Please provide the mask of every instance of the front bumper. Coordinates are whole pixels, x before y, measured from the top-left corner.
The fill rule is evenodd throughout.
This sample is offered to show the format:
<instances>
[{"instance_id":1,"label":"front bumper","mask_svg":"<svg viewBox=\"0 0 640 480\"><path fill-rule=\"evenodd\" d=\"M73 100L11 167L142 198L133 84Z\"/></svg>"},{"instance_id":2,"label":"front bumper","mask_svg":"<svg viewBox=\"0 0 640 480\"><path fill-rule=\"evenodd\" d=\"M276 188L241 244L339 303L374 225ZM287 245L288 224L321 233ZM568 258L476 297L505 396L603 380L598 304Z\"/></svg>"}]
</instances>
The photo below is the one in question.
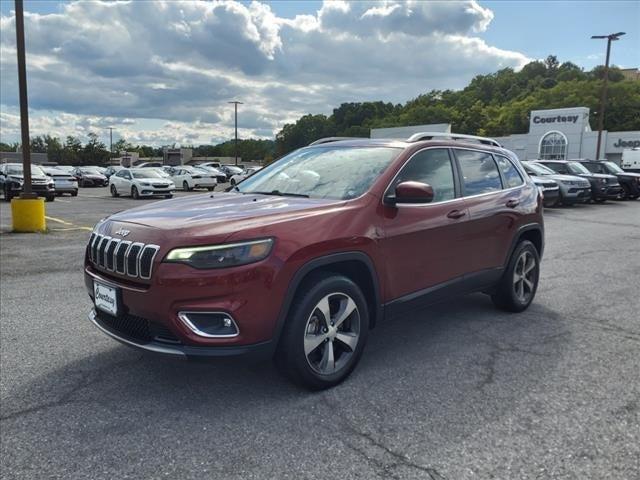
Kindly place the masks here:
<instances>
[{"instance_id":1,"label":"front bumper","mask_svg":"<svg viewBox=\"0 0 640 480\"><path fill-rule=\"evenodd\" d=\"M571 204L581 202L579 203L584 203L588 202L591 198L591 187L575 187L573 186L562 191L562 202Z\"/></svg>"},{"instance_id":2,"label":"front bumper","mask_svg":"<svg viewBox=\"0 0 640 480\"><path fill-rule=\"evenodd\" d=\"M604 185L599 187L592 192L593 198L598 199L617 199L622 192L622 187L619 185Z\"/></svg>"},{"instance_id":3,"label":"front bumper","mask_svg":"<svg viewBox=\"0 0 640 480\"><path fill-rule=\"evenodd\" d=\"M175 190L176 189L165 189L149 187L141 187L140 195L144 196L165 195L170 195L174 194Z\"/></svg>"},{"instance_id":4,"label":"front bumper","mask_svg":"<svg viewBox=\"0 0 640 480\"><path fill-rule=\"evenodd\" d=\"M554 189L548 189L550 190L544 189L543 192L544 199L543 202L544 206L553 206L557 201L560 195L560 191L558 187Z\"/></svg>"},{"instance_id":5,"label":"front bumper","mask_svg":"<svg viewBox=\"0 0 640 480\"><path fill-rule=\"evenodd\" d=\"M259 358L264 358L272 356L274 351L273 345L271 341L251 345L229 346L223 347L217 346L213 347L199 346L192 346L179 343L163 341L155 338L148 341L142 341L115 329L97 313L95 309L91 309L89 316L90 321L101 331L112 338L126 345L143 351L161 354L181 359L199 359L214 358L236 356L247 356Z\"/></svg>"}]
</instances>

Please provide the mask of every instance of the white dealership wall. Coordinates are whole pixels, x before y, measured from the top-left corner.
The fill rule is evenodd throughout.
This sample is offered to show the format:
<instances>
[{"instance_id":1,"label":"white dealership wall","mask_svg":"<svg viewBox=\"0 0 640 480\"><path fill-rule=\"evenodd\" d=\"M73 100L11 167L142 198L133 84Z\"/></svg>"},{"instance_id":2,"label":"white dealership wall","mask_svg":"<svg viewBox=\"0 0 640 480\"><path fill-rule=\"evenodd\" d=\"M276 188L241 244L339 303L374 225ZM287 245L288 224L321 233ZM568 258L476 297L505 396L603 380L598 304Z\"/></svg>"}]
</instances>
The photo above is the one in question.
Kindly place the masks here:
<instances>
[{"instance_id":1,"label":"white dealership wall","mask_svg":"<svg viewBox=\"0 0 640 480\"><path fill-rule=\"evenodd\" d=\"M495 137L504 147L516 153L521 160L530 160L539 158L540 144L545 135L551 132L559 132L567 138L567 159L595 159L597 144L597 131L592 131L589 122L590 109L586 107L569 108L531 111L529 133L512 135L504 137ZM602 136L601 158L605 158L619 163L624 149L640 146L640 131L614 132L603 131Z\"/></svg>"},{"instance_id":2,"label":"white dealership wall","mask_svg":"<svg viewBox=\"0 0 640 480\"><path fill-rule=\"evenodd\" d=\"M536 110L530 112L530 120L529 133L512 135L503 137L495 137L504 147L516 153L521 160L539 159L540 144L545 135L551 132L560 132L567 140L567 159L596 159L597 131L592 131L589 122L590 110L586 107L573 107L560 109ZM605 158L620 163L623 150L635 147L640 147L640 131L614 132L603 131L602 136L601 158ZM436 132L451 133L451 124L431 124L392 128L371 129L371 138L382 138L405 139L415 133L422 132Z\"/></svg>"}]
</instances>

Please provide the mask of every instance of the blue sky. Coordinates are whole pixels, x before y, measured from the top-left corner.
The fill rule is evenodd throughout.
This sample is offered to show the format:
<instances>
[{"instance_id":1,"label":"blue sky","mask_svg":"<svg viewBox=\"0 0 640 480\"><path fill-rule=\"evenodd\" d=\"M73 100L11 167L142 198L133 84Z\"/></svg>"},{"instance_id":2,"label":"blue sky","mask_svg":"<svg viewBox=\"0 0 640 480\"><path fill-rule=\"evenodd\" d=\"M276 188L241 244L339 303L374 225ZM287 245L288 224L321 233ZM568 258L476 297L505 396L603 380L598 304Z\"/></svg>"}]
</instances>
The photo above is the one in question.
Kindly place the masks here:
<instances>
[{"instance_id":1,"label":"blue sky","mask_svg":"<svg viewBox=\"0 0 640 480\"><path fill-rule=\"evenodd\" d=\"M155 2L108 3L37 1L25 1L25 11L39 14L26 16L27 53L32 134L76 135L83 139L92 130L105 139L107 125L116 127L116 138L122 136L134 142L160 145L174 142L194 144L222 141L231 135L232 111L226 101L236 97L246 102L241 108L241 136L270 138L286 123L306 113L328 113L341 102L376 100L404 102L431 89L462 88L474 75L490 73L505 67L519 68L527 62L550 54L588 69L603 62L606 42L589 39L591 35L624 31L628 34L613 46L612 63L627 68L640 65L640 1L597 1L529 1L399 2L324 3L320 1L224 2L168 2L163 6ZM12 15L14 1L0 0L1 33L0 134L1 141L15 141L19 137L15 72L15 33Z\"/></svg>"}]
</instances>

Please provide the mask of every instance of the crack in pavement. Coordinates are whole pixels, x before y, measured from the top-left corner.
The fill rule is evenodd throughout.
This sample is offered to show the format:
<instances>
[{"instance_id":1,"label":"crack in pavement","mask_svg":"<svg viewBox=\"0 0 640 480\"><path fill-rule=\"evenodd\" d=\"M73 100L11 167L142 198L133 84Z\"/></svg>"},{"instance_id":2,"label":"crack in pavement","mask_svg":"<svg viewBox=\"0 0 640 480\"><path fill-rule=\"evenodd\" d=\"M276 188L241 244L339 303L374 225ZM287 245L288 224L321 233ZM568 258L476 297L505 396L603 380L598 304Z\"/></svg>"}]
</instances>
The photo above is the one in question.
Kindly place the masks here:
<instances>
[{"instance_id":1,"label":"crack in pavement","mask_svg":"<svg viewBox=\"0 0 640 480\"><path fill-rule=\"evenodd\" d=\"M140 361L144 356L139 356L132 360L128 360L109 364L97 369L83 372L75 372L80 374L80 378L75 385L71 387L68 391L55 400L45 402L28 407L0 416L0 421L11 420L52 408L69 404L74 403L74 395L78 392L85 388L100 382L105 378L107 371Z\"/></svg>"},{"instance_id":2,"label":"crack in pavement","mask_svg":"<svg viewBox=\"0 0 640 480\"><path fill-rule=\"evenodd\" d=\"M332 413L337 414L341 421L339 424L342 431L347 434L365 441L370 446L378 449L384 455L388 455L393 459L391 462L379 460L373 457L349 442L343 441L344 444L367 461L372 466L383 473L383 478L390 478L400 479L398 475L392 472L398 467L407 467L426 473L430 480L446 480L446 478L433 467L425 466L412 461L409 457L393 450L371 434L360 430L341 412L340 405L334 401L328 394L324 394L323 399L322 406L331 409Z\"/></svg>"}]
</instances>

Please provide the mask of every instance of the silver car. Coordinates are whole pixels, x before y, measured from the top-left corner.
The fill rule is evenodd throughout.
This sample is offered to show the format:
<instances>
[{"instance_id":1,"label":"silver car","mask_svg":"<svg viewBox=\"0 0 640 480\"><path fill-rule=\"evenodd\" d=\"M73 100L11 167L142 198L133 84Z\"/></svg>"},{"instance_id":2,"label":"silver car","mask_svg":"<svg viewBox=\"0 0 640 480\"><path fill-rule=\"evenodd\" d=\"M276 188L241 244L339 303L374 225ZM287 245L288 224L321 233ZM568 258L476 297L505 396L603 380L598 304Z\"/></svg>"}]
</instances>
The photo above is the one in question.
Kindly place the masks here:
<instances>
[{"instance_id":1,"label":"silver car","mask_svg":"<svg viewBox=\"0 0 640 480\"><path fill-rule=\"evenodd\" d=\"M586 203L590 201L591 197L591 187L590 183L587 179L577 176L561 174L556 173L551 169L543 165L536 162L523 161L522 164L529 175L533 177L539 177L548 180L553 180L558 184L560 191L558 202L564 205L572 205L576 203Z\"/></svg>"},{"instance_id":2,"label":"silver car","mask_svg":"<svg viewBox=\"0 0 640 480\"><path fill-rule=\"evenodd\" d=\"M78 183L76 178L70 173L58 168L44 166L42 169L48 177L52 178L54 182L56 194L61 195L64 193L68 193L74 196L78 196Z\"/></svg>"}]
</instances>

